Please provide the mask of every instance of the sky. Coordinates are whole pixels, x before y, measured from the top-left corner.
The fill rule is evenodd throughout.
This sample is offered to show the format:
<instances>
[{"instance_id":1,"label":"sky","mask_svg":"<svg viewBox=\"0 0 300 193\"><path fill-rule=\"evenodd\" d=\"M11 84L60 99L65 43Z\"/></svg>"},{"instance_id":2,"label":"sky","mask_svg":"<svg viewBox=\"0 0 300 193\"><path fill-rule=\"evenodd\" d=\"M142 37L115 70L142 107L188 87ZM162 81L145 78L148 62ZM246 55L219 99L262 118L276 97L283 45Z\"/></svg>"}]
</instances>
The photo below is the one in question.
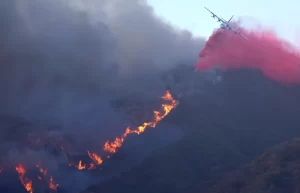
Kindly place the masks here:
<instances>
[{"instance_id":1,"label":"sky","mask_svg":"<svg viewBox=\"0 0 300 193\"><path fill-rule=\"evenodd\" d=\"M204 8L204 6L210 9L211 11L225 19L229 19L233 14L235 19L240 18L242 21L242 25L246 27L252 27L257 24L274 29L280 37L300 46L300 21L298 18L300 4L299 0L280 1L268 0L261 1L261 0L222 0L217 1L211 0L148 0L148 3L153 7L156 14L176 26L182 28L190 30L194 35L201 36L208 38L215 28L219 27L219 23L211 17L210 13Z\"/></svg>"}]
</instances>

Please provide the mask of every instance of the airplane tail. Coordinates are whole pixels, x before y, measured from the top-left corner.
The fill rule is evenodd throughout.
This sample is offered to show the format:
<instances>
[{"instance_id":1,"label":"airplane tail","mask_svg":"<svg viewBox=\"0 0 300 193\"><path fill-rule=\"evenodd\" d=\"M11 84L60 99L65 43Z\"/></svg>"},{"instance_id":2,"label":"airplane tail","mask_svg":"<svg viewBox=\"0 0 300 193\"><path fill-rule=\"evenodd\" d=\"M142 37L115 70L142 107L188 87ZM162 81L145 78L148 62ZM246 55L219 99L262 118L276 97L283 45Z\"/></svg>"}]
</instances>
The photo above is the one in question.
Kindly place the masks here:
<instances>
[{"instance_id":1,"label":"airplane tail","mask_svg":"<svg viewBox=\"0 0 300 193\"><path fill-rule=\"evenodd\" d=\"M234 16L233 14L230 19L228 20L228 24Z\"/></svg>"}]
</instances>

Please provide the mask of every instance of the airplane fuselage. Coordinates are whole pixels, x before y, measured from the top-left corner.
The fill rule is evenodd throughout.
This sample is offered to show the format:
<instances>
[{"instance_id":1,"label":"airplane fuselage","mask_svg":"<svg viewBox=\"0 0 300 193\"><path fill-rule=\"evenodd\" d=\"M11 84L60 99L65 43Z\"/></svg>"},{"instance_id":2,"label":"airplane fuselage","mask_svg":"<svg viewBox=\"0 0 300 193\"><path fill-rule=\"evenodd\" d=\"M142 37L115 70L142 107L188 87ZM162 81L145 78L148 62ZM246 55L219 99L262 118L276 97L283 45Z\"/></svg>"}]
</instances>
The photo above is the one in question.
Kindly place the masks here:
<instances>
[{"instance_id":1,"label":"airplane fuselage","mask_svg":"<svg viewBox=\"0 0 300 193\"><path fill-rule=\"evenodd\" d=\"M220 26L221 29L226 29L227 28L227 24L225 23L221 23Z\"/></svg>"}]
</instances>

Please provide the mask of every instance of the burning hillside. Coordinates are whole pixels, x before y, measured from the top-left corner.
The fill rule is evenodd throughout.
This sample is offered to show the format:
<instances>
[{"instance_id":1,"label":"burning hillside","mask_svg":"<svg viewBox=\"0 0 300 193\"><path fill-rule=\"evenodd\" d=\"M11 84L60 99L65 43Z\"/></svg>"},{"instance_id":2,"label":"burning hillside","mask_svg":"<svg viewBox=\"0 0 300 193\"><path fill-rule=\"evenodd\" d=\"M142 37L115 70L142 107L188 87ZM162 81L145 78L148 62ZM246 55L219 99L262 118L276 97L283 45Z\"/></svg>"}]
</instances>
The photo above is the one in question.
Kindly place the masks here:
<instances>
[{"instance_id":1,"label":"burning hillside","mask_svg":"<svg viewBox=\"0 0 300 193\"><path fill-rule=\"evenodd\" d=\"M0 127L1 131L0 190L4 192L32 193L47 192L74 193L84 189L91 184L100 184L100 190L104 192L157 192L166 191L178 193L204 190L217 180L226 172L241 165L261 151L265 147L299 134L297 88L283 88L257 74L247 71L244 75L241 71L221 73L217 79L215 71L206 74L194 73L192 69L198 52L204 45L204 39L194 36L188 31L177 29L164 22L154 14L153 10L145 1L135 0L101 0L11 0L0 2L1 31L0 36L0 87L1 91ZM297 83L298 79L290 69L297 69L297 55L289 52L288 56L292 56L288 68L284 68L284 73L268 64L262 71L269 77L275 77L290 83ZM226 57L218 58L208 49L204 50L208 51L197 66L198 70L209 69L228 56L232 56L233 52L228 50ZM224 38L224 43L213 41L214 45L220 45L219 51L227 47L229 38ZM281 49L274 48L278 53L278 59L286 58L287 54ZM184 137L173 141L173 135L179 130L184 133ZM269 51L267 55L258 55L263 59L272 63ZM162 137L160 141L150 137L151 131ZM252 44L244 44L247 51L255 50ZM292 124L288 131L282 129L287 122ZM141 154L140 165L132 161ZM99 185L87 189L99 192ZM176 107L176 112L171 116L166 116ZM226 60L225 67L235 60ZM258 140L254 144L251 139ZM248 150L249 145L254 149Z\"/></svg>"},{"instance_id":2,"label":"burning hillside","mask_svg":"<svg viewBox=\"0 0 300 193\"><path fill-rule=\"evenodd\" d=\"M198 89L202 87L202 92L196 92L191 95L185 95L180 99L180 103L173 113L165 119L181 126L186 134L183 138L155 152L150 156L145 158L141 163L130 170L111 180L93 185L86 189L83 193L101 192L114 193L130 192L134 193L171 192L179 193L190 192L209 192L212 187L227 174L249 163L264 151L264 149L300 135L299 127L300 123L299 116L300 105L299 101L300 91L299 86L291 87L286 87L266 78L259 70L240 69L221 72L222 81L217 84L212 83L204 87L200 82Z\"/></svg>"},{"instance_id":3,"label":"burning hillside","mask_svg":"<svg viewBox=\"0 0 300 193\"><path fill-rule=\"evenodd\" d=\"M86 156L85 160L74 160L74 154L71 160L72 155L65 147L65 142L68 142L61 136L55 136L57 137L49 136L41 136L33 140L34 138L30 136L30 142L36 146L42 148L46 145L50 146L57 151L65 156L66 160L66 166L72 167L78 170L96 170L104 162L108 161L111 155L116 153L126 139L128 135L139 135L144 132L149 128L153 128L166 116L175 108L178 103L176 100L174 100L170 92L166 91L165 95L162 96L163 103L160 109L153 112L153 120L142 124L135 129L131 129L130 127L127 127L124 133L121 137L116 137L114 141L111 142L107 141L104 143L102 152L101 156L93 152L86 150ZM36 169L40 173L32 179L28 176L33 176L32 170L35 169L31 167L33 163L28 163L28 167L25 167L22 163L16 164L15 169L19 176L20 182L28 192L32 193L35 192L35 185L36 179L48 184L49 192L55 192L59 186L54 180L54 178L49 174L47 169L42 167L42 163L35 159L36 163ZM1 172L14 166L10 165L8 167L2 168ZM6 163L5 159L1 160ZM30 148L30 144L29 146L26 148Z\"/></svg>"},{"instance_id":4,"label":"burning hillside","mask_svg":"<svg viewBox=\"0 0 300 193\"><path fill-rule=\"evenodd\" d=\"M204 81L197 84L189 84L189 78L193 76L191 71L184 76L184 70L180 69L178 74L173 76L177 88L186 86L185 90L194 90L180 97L180 104L170 119L185 129L185 137L156 152L151 156L144 159L142 163L127 172L122 173L119 177L104 183L98 183L86 189L84 193L102 192L111 193L121 193L125 192L138 193L168 192L177 193L193 192L202 193L210 192L213 186L217 184L216 192L248 192L254 190L261 192L289 192L298 188L297 183L298 175L292 168L297 168L297 150L292 147L292 154L287 153L282 159L292 159L294 163L280 162L281 158L273 154L265 159L264 163L256 162L252 171L244 170L232 179L227 179L227 174L247 164L267 148L300 135L299 127L300 123L299 117L300 107L299 66L300 62L299 51L284 41L279 39L274 33L242 32L249 38L248 42L228 30L217 30L210 38L199 55L200 57L196 67L198 71L216 70L220 77L219 81L212 82ZM258 168L263 176L255 174ZM264 172L264 168L270 170L271 174ZM256 177L263 180L263 184L255 179ZM218 183L223 177L224 183ZM222 71L213 68L220 67ZM290 165L280 166L281 163ZM279 172L276 168L280 165ZM287 179L293 180L291 183Z\"/></svg>"},{"instance_id":5,"label":"burning hillside","mask_svg":"<svg viewBox=\"0 0 300 193\"><path fill-rule=\"evenodd\" d=\"M202 38L194 37L190 32L178 29L164 22L154 14L153 9L144 1L135 0L131 1L121 0L104 1L92 0L87 1L79 0L11 0L9 1L0 1L1 32L0 39L0 88L2 92L0 99L1 108L0 113L0 146L1 159L0 190L4 192L65 192L70 193L77 192L94 183L105 181L127 170L157 149L175 139L174 133L181 131L178 127L158 124L178 103L175 96L165 83L163 73L180 64L193 64L196 60L195 56L204 43ZM141 135L146 129L162 126L165 130L158 129ZM161 140L156 142L157 137L149 138L144 137L153 133ZM126 145L136 147L126 149ZM127 25L128 21L132 21L131 25Z\"/></svg>"}]
</instances>

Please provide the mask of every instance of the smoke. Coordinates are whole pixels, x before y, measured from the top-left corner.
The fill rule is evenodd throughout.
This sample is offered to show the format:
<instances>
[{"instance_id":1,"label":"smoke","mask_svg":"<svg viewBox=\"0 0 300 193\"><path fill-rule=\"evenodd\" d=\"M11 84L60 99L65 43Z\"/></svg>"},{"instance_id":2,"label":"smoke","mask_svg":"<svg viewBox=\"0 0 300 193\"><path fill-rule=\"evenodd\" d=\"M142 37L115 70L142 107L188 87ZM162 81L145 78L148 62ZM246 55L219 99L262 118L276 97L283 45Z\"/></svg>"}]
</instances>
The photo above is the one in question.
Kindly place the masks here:
<instances>
[{"instance_id":1,"label":"smoke","mask_svg":"<svg viewBox=\"0 0 300 193\"><path fill-rule=\"evenodd\" d=\"M150 93L156 93L156 97L160 96L165 88L162 84L160 73L179 64L192 64L195 60L195 53L204 45L204 40L193 36L190 32L177 29L168 24L163 22L153 14L152 8L144 1L135 0L130 2L122 0L107 1L103 0L99 1L94 0L82 1L55 0L29 1L12 0L0 2L1 16L1 42L0 52L1 66L0 87L2 91L0 113L20 116L28 120L39 121L48 121L71 129L73 133L75 128L89 128L101 125L106 126L113 122L110 128L118 127L112 119L119 117L121 123L122 117L110 108L110 100L114 97L128 93L141 93L145 96ZM106 127L103 131L107 131Z\"/></svg>"},{"instance_id":2,"label":"smoke","mask_svg":"<svg viewBox=\"0 0 300 193\"><path fill-rule=\"evenodd\" d=\"M234 68L245 68L258 69L268 78L286 85L296 84L300 84L300 51L288 42L280 39L278 37L273 31L268 29L254 30L252 31L240 28L236 23L236 26L240 32L248 38L247 40L229 30L223 30L219 29L215 31L206 44L204 49L199 54L200 59L196 66L196 69L201 70L208 70L218 65L223 70Z\"/></svg>"},{"instance_id":3,"label":"smoke","mask_svg":"<svg viewBox=\"0 0 300 193\"><path fill-rule=\"evenodd\" d=\"M6 116L12 117L9 123L1 123L1 136L10 136L1 138L1 153L7 152L6 162L16 164L21 161L27 167L34 167L34 161L38 159L54 170L60 170L53 162L62 163L63 157L53 161L53 157L40 151L31 150L44 134L49 139L53 128L61 135L70 137L68 143L78 151L91 150L97 152L105 141L120 135L131 122L123 111L118 109L119 105L117 101L131 99L141 101L146 104L150 101L160 100L160 96L165 92L166 87L162 75L168 70L178 65L187 64L193 65L196 61L196 53L204 46L204 39L192 35L189 31L177 29L155 16L153 10L146 1L138 0L35 0L12 0L0 2L0 42L0 87L1 91L0 102L1 106L0 115L0 120L6 120ZM25 140L35 135L39 136L39 140L29 142ZM153 110L150 102L150 112Z\"/></svg>"}]
</instances>

